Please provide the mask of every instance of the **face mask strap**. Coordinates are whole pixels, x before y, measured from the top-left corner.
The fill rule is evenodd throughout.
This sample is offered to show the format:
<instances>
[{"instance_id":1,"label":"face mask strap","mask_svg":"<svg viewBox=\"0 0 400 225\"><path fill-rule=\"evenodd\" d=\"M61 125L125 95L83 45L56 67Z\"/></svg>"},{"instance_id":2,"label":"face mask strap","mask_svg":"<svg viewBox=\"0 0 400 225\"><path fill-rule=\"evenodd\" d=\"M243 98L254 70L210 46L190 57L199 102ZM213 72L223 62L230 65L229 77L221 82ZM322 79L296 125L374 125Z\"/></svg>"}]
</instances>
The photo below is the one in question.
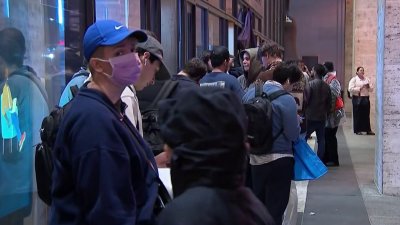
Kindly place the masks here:
<instances>
[{"instance_id":1,"label":"face mask strap","mask_svg":"<svg viewBox=\"0 0 400 225\"><path fill-rule=\"evenodd\" d=\"M108 77L108 78L112 78L113 76L102 71L101 73Z\"/></svg>"},{"instance_id":2,"label":"face mask strap","mask_svg":"<svg viewBox=\"0 0 400 225\"><path fill-rule=\"evenodd\" d=\"M110 63L110 60L103 59L95 57L91 58L97 60L98 60L102 62L106 62ZM108 74L103 71L101 73L105 75L110 78L113 76L109 74Z\"/></svg>"},{"instance_id":3,"label":"face mask strap","mask_svg":"<svg viewBox=\"0 0 400 225\"><path fill-rule=\"evenodd\" d=\"M95 57L91 59L93 59L98 60L104 62L110 62L109 58L108 60Z\"/></svg>"}]
</instances>

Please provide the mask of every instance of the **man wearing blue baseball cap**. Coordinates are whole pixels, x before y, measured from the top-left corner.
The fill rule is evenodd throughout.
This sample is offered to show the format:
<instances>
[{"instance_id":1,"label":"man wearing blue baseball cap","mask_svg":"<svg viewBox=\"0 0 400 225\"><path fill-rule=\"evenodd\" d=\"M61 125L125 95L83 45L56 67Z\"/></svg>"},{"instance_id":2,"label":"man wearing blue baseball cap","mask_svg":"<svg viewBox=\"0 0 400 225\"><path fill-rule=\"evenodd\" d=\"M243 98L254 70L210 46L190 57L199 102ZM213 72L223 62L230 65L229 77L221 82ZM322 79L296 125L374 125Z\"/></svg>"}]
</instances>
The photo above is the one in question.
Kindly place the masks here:
<instances>
[{"instance_id":1,"label":"man wearing blue baseball cap","mask_svg":"<svg viewBox=\"0 0 400 225\"><path fill-rule=\"evenodd\" d=\"M50 224L108 224L150 224L154 223L153 208L156 200L158 187L157 181L158 177L157 168L154 157L136 129L125 115L126 104L121 101L120 95L126 87L138 81L141 71L141 63L135 50L137 42L147 41L147 35L141 31L135 30L130 30L120 23L109 20L96 22L87 29L83 40L84 53L93 79L86 88L82 88L73 100L60 125L54 148L54 169L53 174L51 216Z\"/></svg>"}]
</instances>

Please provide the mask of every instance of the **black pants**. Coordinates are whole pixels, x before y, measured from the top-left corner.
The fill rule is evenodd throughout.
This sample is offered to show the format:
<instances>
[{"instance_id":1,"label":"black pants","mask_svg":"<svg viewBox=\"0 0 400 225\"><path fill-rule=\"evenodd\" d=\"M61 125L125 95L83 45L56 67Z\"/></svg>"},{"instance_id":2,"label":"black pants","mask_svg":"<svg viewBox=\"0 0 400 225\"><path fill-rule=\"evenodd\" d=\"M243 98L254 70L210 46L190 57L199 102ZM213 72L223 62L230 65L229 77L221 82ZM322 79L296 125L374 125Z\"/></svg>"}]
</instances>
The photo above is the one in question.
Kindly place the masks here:
<instances>
[{"instance_id":1,"label":"black pants","mask_svg":"<svg viewBox=\"0 0 400 225\"><path fill-rule=\"evenodd\" d=\"M354 133L363 132L369 132L371 131L370 120L370 104L369 97L367 96L353 96L352 98L353 112L353 123Z\"/></svg>"},{"instance_id":2,"label":"black pants","mask_svg":"<svg viewBox=\"0 0 400 225\"><path fill-rule=\"evenodd\" d=\"M318 147L317 154L319 158L323 161L324 160L325 150L325 121L319 121L307 120L307 127L306 140L310 138L311 134L315 131L316 132Z\"/></svg>"},{"instance_id":3,"label":"black pants","mask_svg":"<svg viewBox=\"0 0 400 225\"><path fill-rule=\"evenodd\" d=\"M338 154L338 147L336 134L338 129L338 127L333 127L335 128L325 128L325 146L324 163L332 162L333 163L337 165L339 165Z\"/></svg>"},{"instance_id":4,"label":"black pants","mask_svg":"<svg viewBox=\"0 0 400 225\"><path fill-rule=\"evenodd\" d=\"M292 177L293 179L294 162L293 158L289 157L284 157L266 164L253 166L251 168L253 188L253 192L266 207L269 212L272 216L274 220L277 225L281 225L283 221L283 216L289 200L291 183Z\"/></svg>"}]
</instances>

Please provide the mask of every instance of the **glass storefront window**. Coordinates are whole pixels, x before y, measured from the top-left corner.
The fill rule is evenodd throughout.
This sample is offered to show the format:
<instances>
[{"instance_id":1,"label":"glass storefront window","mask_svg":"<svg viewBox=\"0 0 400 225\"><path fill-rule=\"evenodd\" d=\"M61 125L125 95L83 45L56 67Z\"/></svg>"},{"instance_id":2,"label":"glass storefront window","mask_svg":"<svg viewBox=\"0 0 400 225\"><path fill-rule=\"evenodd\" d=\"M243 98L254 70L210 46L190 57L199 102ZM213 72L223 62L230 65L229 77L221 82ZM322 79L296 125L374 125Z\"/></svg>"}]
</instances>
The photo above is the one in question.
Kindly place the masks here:
<instances>
[{"instance_id":1,"label":"glass storefront window","mask_svg":"<svg viewBox=\"0 0 400 225\"><path fill-rule=\"evenodd\" d=\"M195 57L196 52L196 47L194 42L193 41L196 37L196 21L195 14L196 12L194 4L188 3L186 7L186 16L185 41L186 45L185 48L186 52L185 57L185 62L189 61L191 58Z\"/></svg>"},{"instance_id":2,"label":"glass storefront window","mask_svg":"<svg viewBox=\"0 0 400 225\"><path fill-rule=\"evenodd\" d=\"M83 61L80 55L82 36L86 26L86 13L82 13L85 3L79 0L20 0L16 1L4 0L0 2L0 65L0 100L1 104L0 131L0 224L11 224L40 225L47 224L48 212L48 207L38 198L34 170L34 147L40 140L40 127L42 120L58 102L61 93L66 83L81 66Z\"/></svg>"},{"instance_id":3,"label":"glass storefront window","mask_svg":"<svg viewBox=\"0 0 400 225\"><path fill-rule=\"evenodd\" d=\"M133 28L141 28L140 11L141 7L140 4L141 0L95 0L96 8L96 20L112 19L124 24L128 27Z\"/></svg>"},{"instance_id":4,"label":"glass storefront window","mask_svg":"<svg viewBox=\"0 0 400 225\"><path fill-rule=\"evenodd\" d=\"M200 56L204 50L208 49L208 31L207 27L208 23L208 14L206 10L204 8L196 7L196 17L195 21L196 27L196 56Z\"/></svg>"},{"instance_id":5,"label":"glass storefront window","mask_svg":"<svg viewBox=\"0 0 400 225\"><path fill-rule=\"evenodd\" d=\"M130 0L132 1L141 2L140 11L141 12L138 11L130 16L131 19L134 19L141 18L141 28L146 29L151 31L156 35L157 39L161 40L161 0ZM139 17L139 13L140 15L142 17Z\"/></svg>"},{"instance_id":6,"label":"glass storefront window","mask_svg":"<svg viewBox=\"0 0 400 225\"><path fill-rule=\"evenodd\" d=\"M234 38L235 32L235 24L230 22L228 25L228 46L229 52L235 55L235 36Z\"/></svg>"},{"instance_id":7,"label":"glass storefront window","mask_svg":"<svg viewBox=\"0 0 400 225\"><path fill-rule=\"evenodd\" d=\"M218 17L211 13L209 13L208 16L208 20L209 44L209 48L211 49L216 46L220 45L220 22L219 17Z\"/></svg>"},{"instance_id":8,"label":"glass storefront window","mask_svg":"<svg viewBox=\"0 0 400 225\"><path fill-rule=\"evenodd\" d=\"M203 35L202 34L203 32L201 28L202 28L202 9L198 7L196 7L195 17L196 31L196 56L200 56L200 55L203 50L203 38L202 40Z\"/></svg>"}]
</instances>

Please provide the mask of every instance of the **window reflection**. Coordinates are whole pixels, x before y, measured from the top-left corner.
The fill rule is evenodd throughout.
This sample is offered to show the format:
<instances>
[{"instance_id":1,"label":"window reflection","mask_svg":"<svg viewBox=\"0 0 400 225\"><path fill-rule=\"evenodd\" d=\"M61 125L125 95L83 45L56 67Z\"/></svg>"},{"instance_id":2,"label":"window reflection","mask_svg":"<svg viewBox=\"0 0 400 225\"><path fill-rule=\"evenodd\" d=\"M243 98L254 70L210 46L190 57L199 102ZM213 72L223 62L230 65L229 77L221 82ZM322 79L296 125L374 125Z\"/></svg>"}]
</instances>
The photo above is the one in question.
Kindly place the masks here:
<instances>
[{"instance_id":1,"label":"window reflection","mask_svg":"<svg viewBox=\"0 0 400 225\"><path fill-rule=\"evenodd\" d=\"M0 224L38 224L42 225L47 223L47 208L37 195L33 161L34 153L34 146L40 141L39 132L42 120L57 103L62 90L68 80L79 68L82 64L82 58L80 54L81 43L84 26L81 21L85 21L82 13L83 3L77 0L1 0L0 5L0 99L1 106L0 123Z\"/></svg>"}]
</instances>

